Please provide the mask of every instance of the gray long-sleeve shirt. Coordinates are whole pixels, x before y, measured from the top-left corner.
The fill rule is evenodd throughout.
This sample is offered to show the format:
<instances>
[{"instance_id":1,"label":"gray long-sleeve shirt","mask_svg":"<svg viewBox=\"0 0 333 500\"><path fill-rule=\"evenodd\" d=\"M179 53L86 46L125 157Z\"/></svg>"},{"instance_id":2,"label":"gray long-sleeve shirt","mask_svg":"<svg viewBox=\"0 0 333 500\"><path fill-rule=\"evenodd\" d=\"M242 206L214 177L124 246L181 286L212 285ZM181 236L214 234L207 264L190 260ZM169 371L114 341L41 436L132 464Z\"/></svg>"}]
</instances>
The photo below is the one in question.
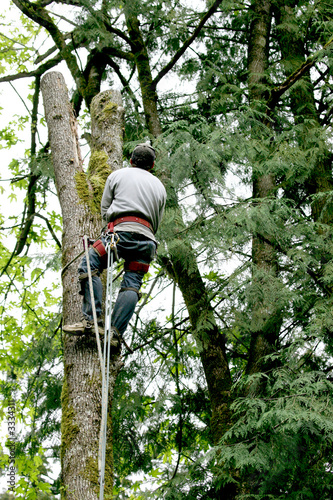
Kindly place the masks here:
<instances>
[{"instance_id":1,"label":"gray long-sleeve shirt","mask_svg":"<svg viewBox=\"0 0 333 500\"><path fill-rule=\"evenodd\" d=\"M103 221L106 223L124 215L137 215L150 222L155 234L161 221L166 201L166 191L160 180L149 172L145 170L135 167L128 167L117 170L110 174L106 182L101 203L101 212ZM117 230L122 231L137 232L146 236L155 241L153 232L148 228L140 224L132 222L127 222L117 225Z\"/></svg>"}]
</instances>

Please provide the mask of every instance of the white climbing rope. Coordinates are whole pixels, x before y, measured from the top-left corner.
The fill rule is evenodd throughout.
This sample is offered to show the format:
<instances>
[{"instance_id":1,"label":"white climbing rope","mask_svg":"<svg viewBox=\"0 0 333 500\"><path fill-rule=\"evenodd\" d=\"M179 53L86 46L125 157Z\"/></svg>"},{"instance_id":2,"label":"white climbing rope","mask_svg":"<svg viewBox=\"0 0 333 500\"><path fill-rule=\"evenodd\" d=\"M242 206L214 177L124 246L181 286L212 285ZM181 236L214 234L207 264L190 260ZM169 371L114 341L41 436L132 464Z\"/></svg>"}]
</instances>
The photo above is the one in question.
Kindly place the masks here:
<instances>
[{"instance_id":1,"label":"white climbing rope","mask_svg":"<svg viewBox=\"0 0 333 500\"><path fill-rule=\"evenodd\" d=\"M111 232L111 237L110 241L106 243L107 257L107 277L106 294L105 317L104 347L103 354L102 381L102 413L99 446L99 456L100 490L99 500L103 500L104 496L105 476L106 444L107 438L107 425L108 403L109 381L110 357L111 344L113 337L113 331L111 327L112 301L113 268L114 258L118 260L116 244L119 240L115 241L115 234Z\"/></svg>"}]
</instances>

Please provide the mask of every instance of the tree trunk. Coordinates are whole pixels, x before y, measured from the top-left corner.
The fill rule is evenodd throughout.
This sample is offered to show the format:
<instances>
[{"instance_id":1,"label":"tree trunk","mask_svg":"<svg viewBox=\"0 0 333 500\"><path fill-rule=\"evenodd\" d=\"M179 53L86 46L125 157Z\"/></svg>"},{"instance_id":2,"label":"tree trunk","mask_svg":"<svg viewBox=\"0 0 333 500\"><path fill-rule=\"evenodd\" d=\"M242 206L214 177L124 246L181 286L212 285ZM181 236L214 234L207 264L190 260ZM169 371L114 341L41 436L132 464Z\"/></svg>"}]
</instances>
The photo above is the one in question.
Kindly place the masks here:
<instances>
[{"instance_id":1,"label":"tree trunk","mask_svg":"<svg viewBox=\"0 0 333 500\"><path fill-rule=\"evenodd\" d=\"M225 339L219 332L205 286L199 271L192 247L182 240L181 231L184 227L182 216L175 191L171 185L169 173L164 173L161 179L166 185L168 194L165 217L168 217L168 208L175 214L173 221L167 223L173 225L174 233L179 233L177 245L167 241L170 261L165 263L166 269L173 277L181 291L188 310L193 331L199 346L201 359L206 377L212 408L211 430L214 443L218 443L221 437L230 425L230 413L229 415L231 378L226 356ZM128 11L126 15L127 23L138 72L146 118L147 126L151 134L156 137L161 134L162 130L156 104L157 100L156 90L152 85L152 76L148 56L140 30L139 22L133 11ZM171 261L171 267L167 263Z\"/></svg>"},{"instance_id":2,"label":"tree trunk","mask_svg":"<svg viewBox=\"0 0 333 500\"><path fill-rule=\"evenodd\" d=\"M78 140L76 123L68 97L68 92L62 75L56 72L52 72L45 75L42 81L42 90L55 176L55 181L63 218L63 266L69 264L74 257L82 251L82 238L84 234L97 237L100 231L100 215L94 195L99 185L111 171L111 166L107 161L96 163L96 151L99 150L100 157L107 159L111 150L112 166L121 166L122 152L122 111L120 94L111 92L96 97L95 108L100 110L100 114L92 112L92 140L93 150L87 176L83 170ZM99 497L98 449L101 415L101 371L97 351L96 339L92 337L74 337L66 334L63 339L64 357L64 379L62 395L61 456L62 478L62 498L72 500L95 500ZM78 293L77 270L78 262L68 267L63 274L63 323L77 322L81 316L81 298ZM113 469L111 425L109 425L105 493L111 495L113 483ZM117 374L121 366L120 356L113 356L111 364L110 397L112 401L113 390ZM101 139L99 124L102 120L103 139ZM113 132L106 138L107 132L110 128Z\"/></svg>"},{"instance_id":3,"label":"tree trunk","mask_svg":"<svg viewBox=\"0 0 333 500\"><path fill-rule=\"evenodd\" d=\"M149 59L146 47L141 34L139 20L132 10L132 5L126 7L125 12L128 31L131 42L133 52L138 73L138 77L140 84L142 99L144 110L146 123L149 131L154 137L160 135L162 131L157 109L157 94L153 83Z\"/></svg>"},{"instance_id":4,"label":"tree trunk","mask_svg":"<svg viewBox=\"0 0 333 500\"><path fill-rule=\"evenodd\" d=\"M269 44L271 23L271 0L256 0L252 5L252 14L253 18L251 23L248 54L249 88L249 95L252 109L264 114L267 96L266 84L266 72L268 65ZM280 312L273 307L267 300L271 293L262 293L262 300L254 300L252 307L251 339L248 362L246 372L249 374L261 371L265 368L263 362L264 356L272 352L273 347L276 342L281 324ZM271 278L277 277L277 259L275 249L269 240L271 235L264 235L264 227L258 227L258 231L253 235L252 244L253 278L253 286L262 289L270 286ZM263 171L261 154L259 153L253 164L253 198L259 200L274 196L275 184L275 178L272 173ZM252 138L260 143L263 139L264 132L258 117L258 127L255 123L252 129ZM267 120L265 126L270 126Z\"/></svg>"},{"instance_id":5,"label":"tree trunk","mask_svg":"<svg viewBox=\"0 0 333 500\"><path fill-rule=\"evenodd\" d=\"M283 59L286 76L290 76L306 60L303 38L297 26L297 21L294 9L297 4L294 0L290 0L277 3L275 9L275 15L279 28L277 31L279 44ZM312 214L314 221L332 225L333 221L333 211L330 193L333 189L332 170L332 155L325 144L321 143L321 153L315 168L307 180L306 187L310 195L321 194L327 193L327 196L322 196L318 199L312 202ZM321 127L319 115L316 108L314 89L309 73L302 78L306 85L299 85L295 88L290 88L290 95L291 109L296 123L301 123L308 119L307 128L314 129L317 127Z\"/></svg>"}]
</instances>

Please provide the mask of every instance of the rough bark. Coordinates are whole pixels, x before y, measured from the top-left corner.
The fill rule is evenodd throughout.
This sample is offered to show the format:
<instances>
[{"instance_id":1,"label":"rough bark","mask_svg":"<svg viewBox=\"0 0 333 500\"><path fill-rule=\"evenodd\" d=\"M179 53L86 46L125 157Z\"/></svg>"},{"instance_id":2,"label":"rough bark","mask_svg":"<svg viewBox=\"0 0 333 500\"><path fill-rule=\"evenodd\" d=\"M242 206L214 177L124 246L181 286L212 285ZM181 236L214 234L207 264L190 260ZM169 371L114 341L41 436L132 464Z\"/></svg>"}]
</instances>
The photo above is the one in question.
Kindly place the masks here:
<instances>
[{"instance_id":1,"label":"rough bark","mask_svg":"<svg viewBox=\"0 0 333 500\"><path fill-rule=\"evenodd\" d=\"M99 491L98 478L98 445L101 415L101 373L95 337L74 337L66 334L63 339L64 357L64 381L62 395L62 434L61 455L62 477L62 498L72 500L97 500ZM60 73L53 72L46 74L42 81L42 90L55 176L55 180L63 219L63 235L62 239L63 257L63 266L69 263L82 249L82 234L97 236L100 231L100 216L97 210L92 210L91 197L84 198L81 191L90 192L92 183L83 171L76 124L64 79ZM63 323L77 322L81 316L81 298L78 293L77 274L77 262L67 268L63 276ZM113 471L111 422L109 428L105 493L112 493ZM121 365L120 356L114 356L111 363L110 400L112 397L114 384ZM110 135L108 142L116 142L113 164L121 163L119 140L122 132L116 127L117 133ZM113 93L107 97L113 96L112 106L104 123L105 127L117 120L112 119L117 115L122 115L119 104L115 105ZM93 128L93 143L96 149L99 145L98 127ZM104 162L103 167L109 174L111 169L108 163ZM107 100L104 94L104 107ZM111 149L109 145L105 149Z\"/></svg>"}]
</instances>

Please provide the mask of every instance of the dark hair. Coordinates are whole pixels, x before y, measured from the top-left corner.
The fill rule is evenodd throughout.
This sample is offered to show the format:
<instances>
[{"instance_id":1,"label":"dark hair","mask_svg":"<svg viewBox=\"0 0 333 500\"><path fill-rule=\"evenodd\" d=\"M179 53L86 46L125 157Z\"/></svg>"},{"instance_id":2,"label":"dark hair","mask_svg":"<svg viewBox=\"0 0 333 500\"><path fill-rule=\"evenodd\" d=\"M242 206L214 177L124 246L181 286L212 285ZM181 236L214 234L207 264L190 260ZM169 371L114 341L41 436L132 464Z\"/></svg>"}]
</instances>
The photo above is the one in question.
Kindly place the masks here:
<instances>
[{"instance_id":1,"label":"dark hair","mask_svg":"<svg viewBox=\"0 0 333 500\"><path fill-rule=\"evenodd\" d=\"M136 146L133 151L131 158L132 164L139 168L143 169L148 170L153 166L155 159L155 149L147 143L143 143Z\"/></svg>"}]
</instances>

